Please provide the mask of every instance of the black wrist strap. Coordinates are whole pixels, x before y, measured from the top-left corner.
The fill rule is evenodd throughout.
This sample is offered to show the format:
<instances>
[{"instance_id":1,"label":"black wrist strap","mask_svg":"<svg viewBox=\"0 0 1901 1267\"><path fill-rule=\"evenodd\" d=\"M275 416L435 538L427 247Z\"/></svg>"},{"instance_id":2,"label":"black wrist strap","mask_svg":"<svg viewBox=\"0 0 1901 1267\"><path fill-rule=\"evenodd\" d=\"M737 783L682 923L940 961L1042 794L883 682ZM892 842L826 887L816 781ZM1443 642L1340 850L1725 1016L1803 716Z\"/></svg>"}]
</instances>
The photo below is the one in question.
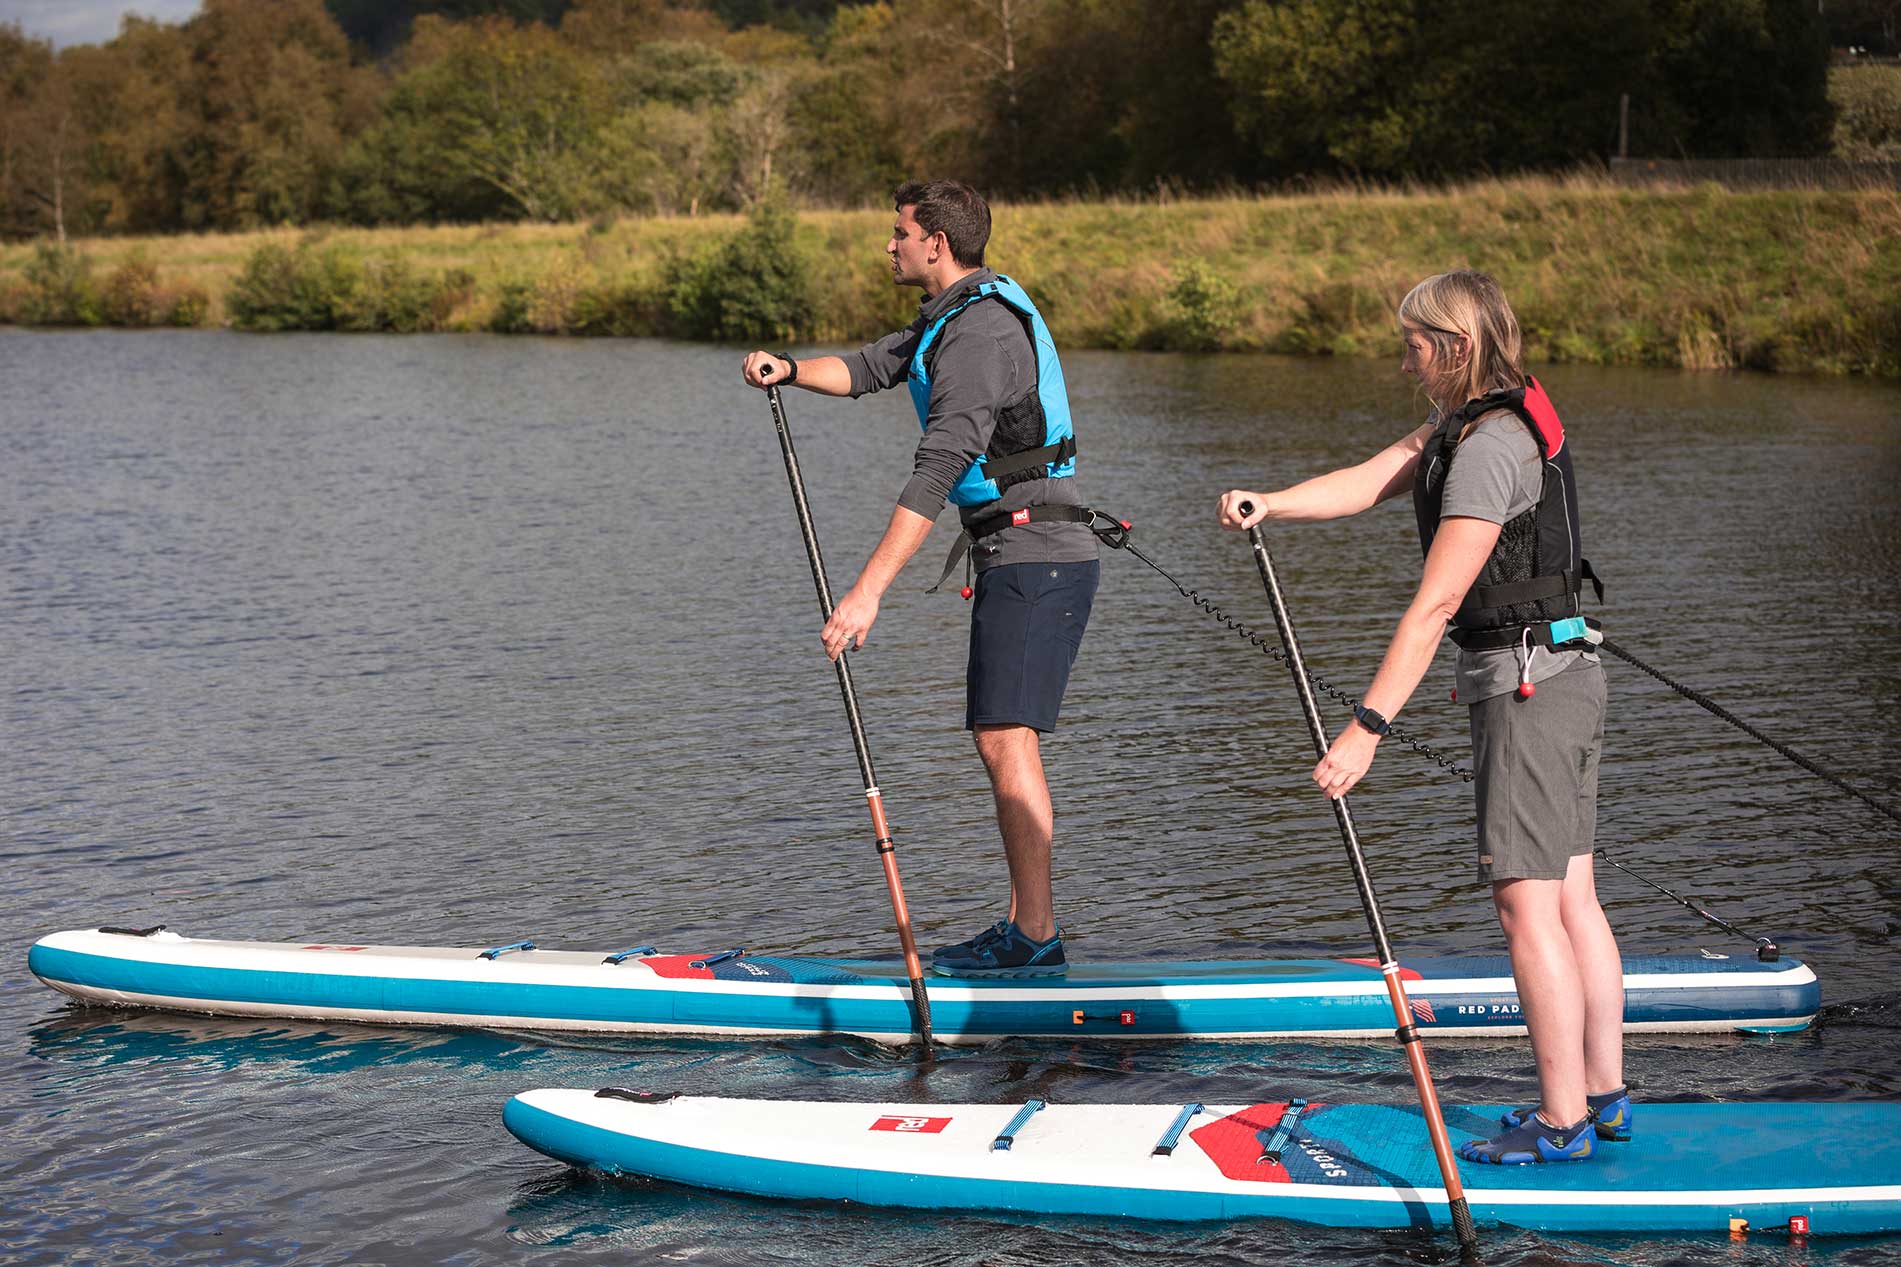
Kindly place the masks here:
<instances>
[{"instance_id":1,"label":"black wrist strap","mask_svg":"<svg viewBox=\"0 0 1901 1267\"><path fill-rule=\"evenodd\" d=\"M786 376L782 381L782 385L789 385L797 382L798 376L798 361L783 352L776 355L787 364L788 368Z\"/></svg>"},{"instance_id":2,"label":"black wrist strap","mask_svg":"<svg viewBox=\"0 0 1901 1267\"><path fill-rule=\"evenodd\" d=\"M1360 703L1353 708L1354 719L1369 731L1380 737L1386 737L1391 733L1392 725L1382 714Z\"/></svg>"}]
</instances>

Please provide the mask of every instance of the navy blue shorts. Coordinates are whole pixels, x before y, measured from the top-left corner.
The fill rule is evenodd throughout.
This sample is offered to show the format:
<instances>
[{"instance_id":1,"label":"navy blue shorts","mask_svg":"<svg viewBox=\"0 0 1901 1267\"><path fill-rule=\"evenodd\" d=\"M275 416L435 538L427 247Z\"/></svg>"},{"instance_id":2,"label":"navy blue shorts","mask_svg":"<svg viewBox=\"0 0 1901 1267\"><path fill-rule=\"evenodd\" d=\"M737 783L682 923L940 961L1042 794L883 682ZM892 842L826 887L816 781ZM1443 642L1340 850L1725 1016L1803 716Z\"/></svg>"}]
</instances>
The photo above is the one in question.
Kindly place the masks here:
<instances>
[{"instance_id":1,"label":"navy blue shorts","mask_svg":"<svg viewBox=\"0 0 1901 1267\"><path fill-rule=\"evenodd\" d=\"M966 729L989 724L1025 725L1042 732L1052 731L1087 624L1099 579L1099 560L1069 563L1029 563L1002 565L977 573L968 660Z\"/></svg>"}]
</instances>

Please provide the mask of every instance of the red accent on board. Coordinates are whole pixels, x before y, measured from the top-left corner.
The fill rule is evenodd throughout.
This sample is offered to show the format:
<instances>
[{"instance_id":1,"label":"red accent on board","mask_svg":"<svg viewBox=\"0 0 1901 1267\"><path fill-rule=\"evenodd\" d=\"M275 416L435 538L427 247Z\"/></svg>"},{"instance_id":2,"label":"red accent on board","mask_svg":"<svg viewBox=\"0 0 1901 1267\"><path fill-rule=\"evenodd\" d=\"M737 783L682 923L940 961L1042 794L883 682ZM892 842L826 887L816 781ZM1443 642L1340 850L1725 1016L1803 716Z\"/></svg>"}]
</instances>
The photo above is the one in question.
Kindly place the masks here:
<instances>
[{"instance_id":1,"label":"red accent on board","mask_svg":"<svg viewBox=\"0 0 1901 1267\"><path fill-rule=\"evenodd\" d=\"M1279 1123L1287 1108L1286 1103L1267 1103L1256 1105L1193 1130L1190 1137L1226 1177L1237 1180L1279 1183L1292 1182L1284 1164L1259 1161L1263 1147L1259 1132L1271 1132ZM1304 1119L1327 1106L1316 1103L1305 1106L1302 1113Z\"/></svg>"},{"instance_id":2,"label":"red accent on board","mask_svg":"<svg viewBox=\"0 0 1901 1267\"><path fill-rule=\"evenodd\" d=\"M1136 1013L1132 1010L1128 1009L1120 1010L1119 1017L1119 1023L1123 1026L1133 1026L1136 1022Z\"/></svg>"},{"instance_id":3,"label":"red accent on board","mask_svg":"<svg viewBox=\"0 0 1901 1267\"><path fill-rule=\"evenodd\" d=\"M911 1134L940 1134L952 1120L948 1117L884 1116L879 1118L870 1126L869 1130Z\"/></svg>"},{"instance_id":4,"label":"red accent on board","mask_svg":"<svg viewBox=\"0 0 1901 1267\"><path fill-rule=\"evenodd\" d=\"M304 950L334 950L342 952L360 951L366 949L366 946L354 945L349 946L324 944L310 944L299 947Z\"/></svg>"},{"instance_id":5,"label":"red accent on board","mask_svg":"<svg viewBox=\"0 0 1901 1267\"><path fill-rule=\"evenodd\" d=\"M1806 1237L1810 1231L1810 1221L1808 1216L1800 1215L1792 1215L1789 1220L1789 1232L1792 1237Z\"/></svg>"},{"instance_id":6,"label":"red accent on board","mask_svg":"<svg viewBox=\"0 0 1901 1267\"><path fill-rule=\"evenodd\" d=\"M709 951L696 954L686 954L643 958L635 961L647 967L663 978L672 979L713 979L716 975L712 968L703 965L704 959L717 952ZM691 966L696 963L703 963L700 967Z\"/></svg>"},{"instance_id":7,"label":"red accent on board","mask_svg":"<svg viewBox=\"0 0 1901 1267\"><path fill-rule=\"evenodd\" d=\"M1380 961L1375 958L1348 958L1340 961L1371 968L1377 971L1380 967ZM1399 971L1401 981L1418 981L1423 980L1422 974L1415 970L1405 968L1402 964Z\"/></svg>"}]
</instances>

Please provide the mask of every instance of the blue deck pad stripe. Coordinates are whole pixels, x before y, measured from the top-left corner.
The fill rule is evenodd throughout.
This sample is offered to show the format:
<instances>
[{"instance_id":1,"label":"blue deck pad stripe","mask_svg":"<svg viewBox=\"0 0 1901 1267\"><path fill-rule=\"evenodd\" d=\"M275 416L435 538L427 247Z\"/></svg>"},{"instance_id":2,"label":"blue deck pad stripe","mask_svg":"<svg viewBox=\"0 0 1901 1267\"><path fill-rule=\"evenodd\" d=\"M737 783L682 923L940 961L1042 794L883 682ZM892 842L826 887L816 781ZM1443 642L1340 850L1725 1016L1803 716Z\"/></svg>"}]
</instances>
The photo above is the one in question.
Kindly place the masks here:
<instances>
[{"instance_id":1,"label":"blue deck pad stripe","mask_svg":"<svg viewBox=\"0 0 1901 1267\"><path fill-rule=\"evenodd\" d=\"M473 1024L492 1018L536 1018L569 1022L804 1033L845 1032L897 1036L913 1032L906 980L850 973L842 961L759 958L727 961L752 965L788 985L813 976L887 992L866 999L706 988L691 980L676 989L534 984L517 981L450 980L180 965L61 949L41 943L29 951L29 968L51 983L172 999L259 1006L465 1017ZM1128 998L1115 990L1174 985L1303 984L1287 964L1222 964L1204 977L1181 971L1200 965L1157 965L1169 970L1140 975L1127 964L1048 983L930 982L934 1028L943 1035L1103 1034L1130 1037L1328 1030L1384 1033L1392 1027L1390 1004L1377 972L1347 964L1367 987L1363 994L1276 997ZM1789 973L1764 972L1760 983L1631 990L1627 994L1627 1023L1681 1024L1742 1018L1798 1027L1819 1009L1820 991L1813 979L1788 984ZM1507 976L1495 991L1414 997L1421 1029L1509 1027L1523 1023ZM1080 1006L1109 1013L1078 1027L1072 1014ZM1334 982L1336 965L1314 960L1318 983ZM1632 970L1669 961L1631 961ZM1134 1024L1120 1024L1122 1010L1132 1013Z\"/></svg>"},{"instance_id":2,"label":"blue deck pad stripe","mask_svg":"<svg viewBox=\"0 0 1901 1267\"><path fill-rule=\"evenodd\" d=\"M1183 1221L1276 1217L1337 1227L1420 1228L1449 1226L1449 1214L1435 1178L1414 1188L1367 1188L1367 1197L1315 1197L1263 1183L1260 1193L1202 1192L988 1178L975 1179L755 1158L629 1136L541 1109L515 1098L504 1109L504 1126L531 1148L576 1167L656 1178L693 1187L775 1198L846 1201L918 1209L985 1209L1039 1214ZM1521 1193L1572 1172L1586 1172L1568 1185L1589 1192L1590 1162L1567 1166L1488 1167L1482 1177L1463 1167L1472 1214L1477 1223L1561 1232L1726 1231L1733 1216L1762 1228L1786 1222L1790 1214L1808 1214L1817 1234L1856 1235L1901 1230L1901 1197L1840 1201L1806 1175L1800 1200L1717 1202L1670 1199L1670 1189L1622 1189L1597 1202L1517 1201L1499 1179L1520 1178L1512 1187ZM1681 1177L1696 1183L1706 1178L1692 1168ZM1722 1191L1723 1184L1698 1184L1701 1191ZM1415 1199L1395 1198L1395 1191L1415 1193ZM1741 1118L1750 1106L1735 1106Z\"/></svg>"}]
</instances>

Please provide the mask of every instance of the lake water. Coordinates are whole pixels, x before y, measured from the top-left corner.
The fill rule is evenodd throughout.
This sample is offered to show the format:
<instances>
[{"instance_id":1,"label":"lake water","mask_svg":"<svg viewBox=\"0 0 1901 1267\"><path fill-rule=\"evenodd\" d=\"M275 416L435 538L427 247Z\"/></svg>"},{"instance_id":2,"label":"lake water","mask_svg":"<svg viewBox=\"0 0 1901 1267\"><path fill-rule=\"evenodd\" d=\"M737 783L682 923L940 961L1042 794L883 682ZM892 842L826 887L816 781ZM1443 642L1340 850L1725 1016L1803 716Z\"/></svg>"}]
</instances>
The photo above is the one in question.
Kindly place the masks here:
<instances>
[{"instance_id":1,"label":"lake water","mask_svg":"<svg viewBox=\"0 0 1901 1267\"><path fill-rule=\"evenodd\" d=\"M531 1086L622 1083L708 1093L863 1099L1253 1102L1267 1093L1405 1102L1412 1084L1394 1045L1007 1043L945 1053L929 1070L872 1044L560 1038L172 1017L75 1008L26 973L26 947L57 928L158 923L201 937L451 944L884 953L896 940L765 400L738 382L738 350L653 342L156 333L0 333L0 795L6 871L0 1027L0 1260L10 1263L1304 1264L1439 1261L1450 1241L1268 1224L1207 1227L913 1214L753 1201L576 1175L516 1144L499 1123L505 1097ZM1901 800L1901 387L1882 383L1553 367L1543 377L1573 431L1588 553L1608 583L1607 630L1630 650L1887 800ZM1133 557L1112 555L1048 763L1058 808L1056 895L1077 958L1370 954L1329 809L1304 778L1314 759L1286 672L1197 611ZM1791 1037L1633 1038L1627 1065L1644 1099L1901 1097L1897 827L1614 659L1599 838L1620 859L1816 966L1828 1005L1815 1030ZM1422 410L1390 362L1104 354L1067 356L1089 499L1136 522L1137 542L1175 575L1258 628L1273 628L1244 539L1211 526L1220 489L1276 486L1366 455L1415 424ZM965 604L925 594L950 535L942 526L890 596L854 670L922 946L963 938L998 915L1008 894L982 772L961 729ZM1388 744L1354 802L1395 945L1402 954L1487 953L1499 944L1486 892L1472 883L1470 789L1420 757ZM1418 575L1409 508L1394 504L1352 523L1277 529L1271 540L1311 667L1357 695ZM836 588L842 592L887 519L916 435L903 394L844 403L793 393L787 403ZM1492 1234L1490 1264L1901 1262L1889 1244L1556 1237ZM1626 952L1749 951L1749 946L1608 869L1599 885ZM1434 1043L1440 1093L1451 1102L1529 1094L1529 1054L1519 1041ZM1461 762L1468 749L1443 656L1402 723Z\"/></svg>"}]
</instances>

